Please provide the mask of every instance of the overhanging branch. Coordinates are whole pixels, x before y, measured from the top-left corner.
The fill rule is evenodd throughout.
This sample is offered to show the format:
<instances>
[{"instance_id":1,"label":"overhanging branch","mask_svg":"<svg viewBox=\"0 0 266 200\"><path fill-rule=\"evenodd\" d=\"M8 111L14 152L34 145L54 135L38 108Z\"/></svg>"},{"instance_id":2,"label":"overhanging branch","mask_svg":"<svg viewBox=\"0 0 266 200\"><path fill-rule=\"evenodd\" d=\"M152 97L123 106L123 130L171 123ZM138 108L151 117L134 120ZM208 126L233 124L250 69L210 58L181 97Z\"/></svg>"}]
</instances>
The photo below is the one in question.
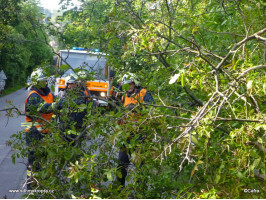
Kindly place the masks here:
<instances>
[{"instance_id":1,"label":"overhanging branch","mask_svg":"<svg viewBox=\"0 0 266 200\"><path fill-rule=\"evenodd\" d=\"M266 28L263 29L250 36L244 37L246 38L241 41L235 44L229 52L217 66L216 69L217 71L222 66L232 53L234 53L236 49L248 41L252 39L259 39L258 36L266 32Z\"/></svg>"}]
</instances>

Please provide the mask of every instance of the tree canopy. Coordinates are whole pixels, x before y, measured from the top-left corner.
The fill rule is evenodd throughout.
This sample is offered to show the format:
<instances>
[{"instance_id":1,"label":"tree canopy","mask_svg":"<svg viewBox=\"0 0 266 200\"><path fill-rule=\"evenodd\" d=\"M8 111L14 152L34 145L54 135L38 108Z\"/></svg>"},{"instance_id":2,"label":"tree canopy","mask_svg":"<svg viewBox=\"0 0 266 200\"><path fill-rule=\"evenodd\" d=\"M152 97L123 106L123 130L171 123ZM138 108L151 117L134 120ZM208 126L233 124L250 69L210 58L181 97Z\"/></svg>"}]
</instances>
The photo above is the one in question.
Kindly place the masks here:
<instances>
[{"instance_id":1,"label":"tree canopy","mask_svg":"<svg viewBox=\"0 0 266 200\"><path fill-rule=\"evenodd\" d=\"M12 1L3 0L1 3L0 24L0 62L0 69L6 73L7 77L7 83L6 87L12 87L18 85L25 85L27 78L31 73L34 68L46 62L51 62L52 56L52 52L48 44L48 37L42 23L44 17L41 12L41 9L35 1L29 1L23 2L18 0Z\"/></svg>"}]
</instances>

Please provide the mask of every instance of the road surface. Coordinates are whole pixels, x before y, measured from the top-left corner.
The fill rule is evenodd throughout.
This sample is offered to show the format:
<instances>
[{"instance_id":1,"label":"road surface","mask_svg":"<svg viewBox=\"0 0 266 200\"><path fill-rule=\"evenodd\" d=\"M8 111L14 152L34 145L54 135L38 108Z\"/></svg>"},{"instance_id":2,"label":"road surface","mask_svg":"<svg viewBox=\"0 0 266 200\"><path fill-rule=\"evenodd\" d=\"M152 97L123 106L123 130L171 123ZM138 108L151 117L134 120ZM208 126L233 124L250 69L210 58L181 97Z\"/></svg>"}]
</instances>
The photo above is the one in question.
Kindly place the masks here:
<instances>
[{"instance_id":1,"label":"road surface","mask_svg":"<svg viewBox=\"0 0 266 200\"><path fill-rule=\"evenodd\" d=\"M25 167L26 160L21 159L17 159L14 165L11 158L13 152L10 147L6 145L6 141L9 140L10 136L22 130L21 122L25 122L25 117L23 116L18 117L16 116L9 118L5 116L5 112L0 112L0 199L4 198L13 199L19 199L25 193L13 192L9 190L15 190L26 189L22 187L26 177L26 165ZM14 105L24 112L24 103L26 98L29 92L24 88L6 96L0 98L0 110L5 109L7 105L6 100L14 101Z\"/></svg>"}]
</instances>

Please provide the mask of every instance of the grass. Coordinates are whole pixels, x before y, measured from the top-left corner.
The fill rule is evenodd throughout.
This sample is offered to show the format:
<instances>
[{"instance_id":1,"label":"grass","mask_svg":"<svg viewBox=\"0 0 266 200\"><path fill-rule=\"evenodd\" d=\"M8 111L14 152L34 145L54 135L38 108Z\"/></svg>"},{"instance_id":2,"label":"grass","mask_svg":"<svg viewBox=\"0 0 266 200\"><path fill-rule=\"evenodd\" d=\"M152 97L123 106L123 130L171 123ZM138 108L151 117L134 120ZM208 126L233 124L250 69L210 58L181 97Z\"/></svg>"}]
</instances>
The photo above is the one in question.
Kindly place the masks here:
<instances>
[{"instance_id":1,"label":"grass","mask_svg":"<svg viewBox=\"0 0 266 200\"><path fill-rule=\"evenodd\" d=\"M22 86L23 85L19 85L5 89L2 91L2 95L0 95L0 97L2 97L12 93L16 91L25 87L24 85Z\"/></svg>"}]
</instances>

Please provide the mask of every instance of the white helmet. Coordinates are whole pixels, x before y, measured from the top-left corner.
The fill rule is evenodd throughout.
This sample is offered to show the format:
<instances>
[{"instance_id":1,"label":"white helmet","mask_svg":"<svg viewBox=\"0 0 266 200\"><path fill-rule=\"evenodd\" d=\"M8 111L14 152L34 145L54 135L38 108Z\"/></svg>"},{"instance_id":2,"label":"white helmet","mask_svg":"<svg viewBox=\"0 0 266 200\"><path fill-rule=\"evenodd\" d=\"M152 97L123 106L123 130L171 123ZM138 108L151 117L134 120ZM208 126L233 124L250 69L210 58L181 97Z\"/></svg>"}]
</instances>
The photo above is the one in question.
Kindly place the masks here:
<instances>
[{"instance_id":1,"label":"white helmet","mask_svg":"<svg viewBox=\"0 0 266 200\"><path fill-rule=\"evenodd\" d=\"M81 70L78 72L77 73L78 78L83 80L87 78L88 75L85 70Z\"/></svg>"},{"instance_id":2,"label":"white helmet","mask_svg":"<svg viewBox=\"0 0 266 200\"><path fill-rule=\"evenodd\" d=\"M68 84L72 84L77 82L75 77L74 76L70 76L69 79L68 77L66 83Z\"/></svg>"},{"instance_id":3,"label":"white helmet","mask_svg":"<svg viewBox=\"0 0 266 200\"><path fill-rule=\"evenodd\" d=\"M47 77L45 75L44 71L41 69L38 68L34 70L31 75L31 79L32 85L37 85L38 83L38 81L47 81Z\"/></svg>"},{"instance_id":4,"label":"white helmet","mask_svg":"<svg viewBox=\"0 0 266 200\"><path fill-rule=\"evenodd\" d=\"M138 77L134 74L132 73L129 73L125 74L122 78L122 85L128 84L134 82L136 86L140 86L141 85L139 79L138 81Z\"/></svg>"}]
</instances>

